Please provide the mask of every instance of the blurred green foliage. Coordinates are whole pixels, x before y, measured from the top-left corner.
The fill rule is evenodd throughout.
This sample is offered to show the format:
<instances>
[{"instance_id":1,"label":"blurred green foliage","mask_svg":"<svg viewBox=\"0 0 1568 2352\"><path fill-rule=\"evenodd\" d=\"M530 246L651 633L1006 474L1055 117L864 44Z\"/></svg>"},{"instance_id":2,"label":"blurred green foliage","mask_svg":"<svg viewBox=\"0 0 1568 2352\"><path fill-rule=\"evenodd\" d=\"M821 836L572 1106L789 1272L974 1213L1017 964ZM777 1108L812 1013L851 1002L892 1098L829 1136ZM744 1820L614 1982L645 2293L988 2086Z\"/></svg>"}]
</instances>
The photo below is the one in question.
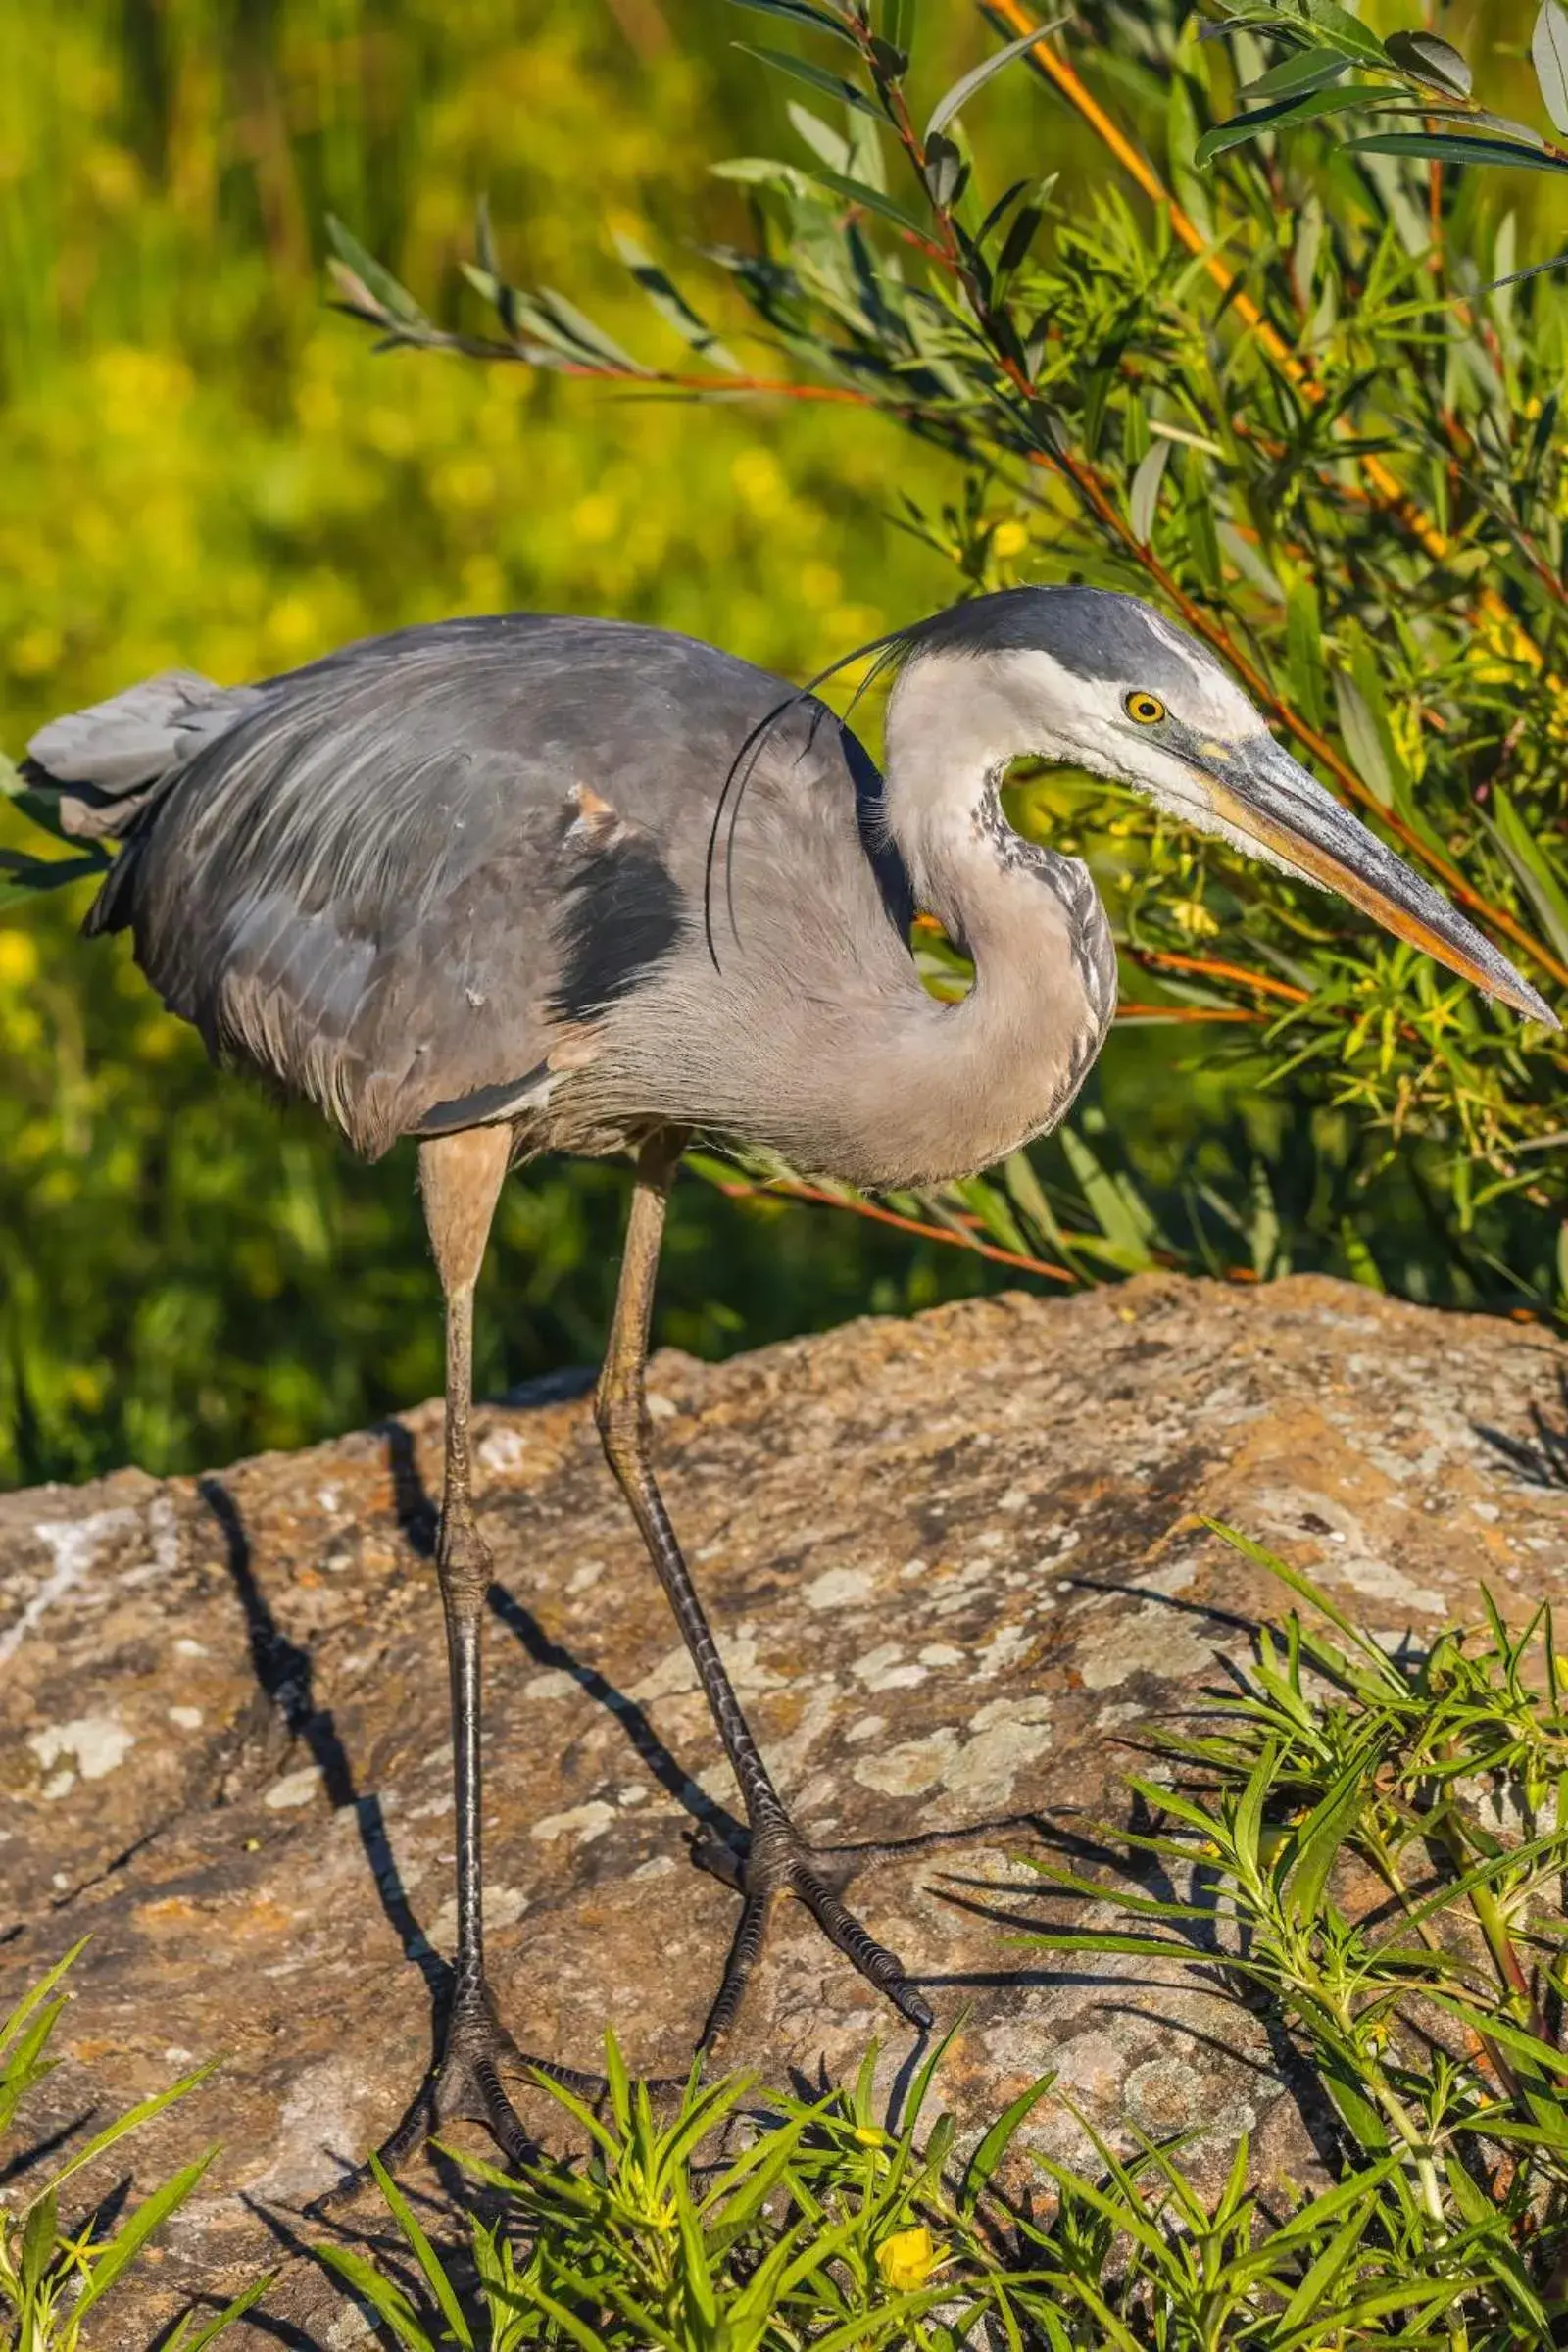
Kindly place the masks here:
<instances>
[{"instance_id":1,"label":"blurred green foliage","mask_svg":"<svg viewBox=\"0 0 1568 2352\"><path fill-rule=\"evenodd\" d=\"M0 741L14 752L38 720L175 662L232 680L290 665L353 635L441 613L514 606L603 611L689 629L797 676L892 621L950 600L978 534L1002 555L984 481L876 416L812 405L643 401L516 368L375 353L321 304L323 220L337 213L445 318L457 318L474 196L487 192L511 276L565 289L617 336L646 338L648 312L612 251L616 232L670 254L692 237L748 241L747 191L709 167L789 138L778 85L734 44L770 27L713 0L75 0L68 13L0 4ZM156 1468L187 1466L350 1425L439 1385L439 1317L405 1151L371 1171L353 1165L315 1121L207 1069L193 1036L159 1012L119 943L83 952L70 936L85 896L74 888L0 922L0 1479L76 1476L130 1456ZM995 1243L1040 1250L1069 1200L1093 1243L1085 1271L1169 1258L1268 1272L1312 1263L1439 1298L1544 1300L1535 1235L1526 1271L1456 1258L1411 1154L1367 1153L1355 1119L1308 1090L1261 1092L1262 1065L1220 1065L1212 1028L1128 1027L1112 1040L1075 1134L1039 1155L1050 1200L1024 1165L971 1203ZM663 1278L661 1336L705 1352L1012 1278L979 1257L823 1208L725 1197L694 1184L681 1194ZM489 1390L596 1351L614 1275L621 1170L533 1169L509 1187L480 1321L479 1378ZM1057 170L1056 204L1091 206L1108 169L1093 134L1020 74L987 91L988 169ZM927 5L920 61L935 89L996 46L978 12ZM1509 1L1444 15L1505 79L1530 11ZM1131 43L1087 58L1112 104L1146 105ZM1551 198L1531 187L1517 203L1521 258L1553 249ZM939 523L911 529L906 498Z\"/></svg>"}]
</instances>

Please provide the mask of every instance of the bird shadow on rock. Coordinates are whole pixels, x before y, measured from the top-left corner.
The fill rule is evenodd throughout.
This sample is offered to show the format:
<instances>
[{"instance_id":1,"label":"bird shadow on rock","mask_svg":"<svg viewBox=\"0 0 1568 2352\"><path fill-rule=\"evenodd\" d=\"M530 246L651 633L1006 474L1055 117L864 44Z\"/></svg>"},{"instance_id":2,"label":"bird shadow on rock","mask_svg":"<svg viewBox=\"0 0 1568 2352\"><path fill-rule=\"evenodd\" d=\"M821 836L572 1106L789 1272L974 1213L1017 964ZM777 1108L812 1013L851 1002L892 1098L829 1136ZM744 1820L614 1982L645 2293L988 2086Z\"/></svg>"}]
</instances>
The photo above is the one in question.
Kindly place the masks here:
<instances>
[{"instance_id":1,"label":"bird shadow on rock","mask_svg":"<svg viewBox=\"0 0 1568 2352\"><path fill-rule=\"evenodd\" d=\"M732 1845L745 1845L746 1826L718 1801L709 1797L660 1739L645 1710L595 1668L587 1665L545 1632L534 1617L500 1582L492 1582L485 1599L494 1618L515 1639L528 1658L542 1668L566 1673L585 1694L604 1707L623 1732L637 1759L689 1815Z\"/></svg>"},{"instance_id":2,"label":"bird shadow on rock","mask_svg":"<svg viewBox=\"0 0 1568 2352\"><path fill-rule=\"evenodd\" d=\"M411 1549L421 1559L434 1559L440 1524L440 1510L425 1485L418 1466L415 1445L406 1426L394 1418L377 1425L373 1433L383 1441L392 1490L393 1509L398 1529Z\"/></svg>"},{"instance_id":3,"label":"bird shadow on rock","mask_svg":"<svg viewBox=\"0 0 1568 2352\"><path fill-rule=\"evenodd\" d=\"M492 1581L485 1598L493 1618L516 1641L526 1657L542 1669L566 1674L588 1697L604 1708L621 1729L638 1760L665 1791L699 1823L731 1844L745 1848L746 1826L715 1799L710 1799L661 1740L645 1710L598 1669L587 1664L545 1631L531 1611L501 1582ZM422 1479L409 1432L399 1423L391 1420L382 1426L399 1526L413 1548L423 1556L433 1556L440 1513ZM583 1376L571 1373L556 1381L538 1381L508 1396L508 1402L550 1402L581 1392Z\"/></svg>"},{"instance_id":4,"label":"bird shadow on rock","mask_svg":"<svg viewBox=\"0 0 1568 2352\"><path fill-rule=\"evenodd\" d=\"M1528 1408L1535 1442L1502 1432L1486 1424L1472 1423L1474 1434L1508 1463L1523 1484L1538 1489L1568 1492L1568 1371L1557 1371L1557 1398L1562 1417L1561 1425L1554 1425L1537 1401Z\"/></svg>"},{"instance_id":5,"label":"bird shadow on rock","mask_svg":"<svg viewBox=\"0 0 1568 2352\"><path fill-rule=\"evenodd\" d=\"M314 1694L314 1665L308 1651L290 1639L279 1623L256 1574L251 1541L232 1494L220 1478L206 1477L198 1488L223 1537L227 1569L241 1607L255 1678L290 1739L305 1747L320 1774L323 1789L334 1811L351 1809L380 1906L407 1958L419 1967L430 1992L439 1999L450 1993L451 1970L432 1950L409 1901L389 1837L382 1801L375 1792L361 1793L330 1709L318 1705Z\"/></svg>"}]
</instances>

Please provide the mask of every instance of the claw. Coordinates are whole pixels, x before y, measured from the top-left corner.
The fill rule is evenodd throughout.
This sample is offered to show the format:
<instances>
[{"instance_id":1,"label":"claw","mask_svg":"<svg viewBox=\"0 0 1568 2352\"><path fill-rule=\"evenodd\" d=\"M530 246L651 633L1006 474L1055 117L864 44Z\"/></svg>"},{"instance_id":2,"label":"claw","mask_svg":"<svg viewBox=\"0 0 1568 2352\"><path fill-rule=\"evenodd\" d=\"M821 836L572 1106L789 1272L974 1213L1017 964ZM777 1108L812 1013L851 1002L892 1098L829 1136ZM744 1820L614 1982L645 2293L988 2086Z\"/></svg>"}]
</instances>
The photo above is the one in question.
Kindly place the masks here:
<instances>
[{"instance_id":1,"label":"claw","mask_svg":"<svg viewBox=\"0 0 1568 2352\"><path fill-rule=\"evenodd\" d=\"M780 1892L792 1892L808 1909L825 1936L920 2034L930 2030L934 2022L930 2006L912 1984L898 1957L876 1942L841 1899L833 1881L848 1882L859 1860L871 1857L875 1849L816 1849L807 1844L786 1817L770 1815L754 1833L750 1851L743 1859L729 1846L704 1834L691 1839L692 1860L743 1893L743 1907L721 1982L698 2042L698 2051L705 2057L733 2026L764 1942L774 1901Z\"/></svg>"},{"instance_id":2,"label":"claw","mask_svg":"<svg viewBox=\"0 0 1568 2352\"><path fill-rule=\"evenodd\" d=\"M495 2014L484 1990L455 2006L448 2020L441 2054L419 2086L400 2122L379 2147L374 2162L394 2174L415 2150L454 2120L469 2120L487 2129L507 2162L520 2170L538 2153L501 2083L499 2061L520 2070L541 2063L525 2057ZM374 2181L370 2164L354 2167L344 2180L304 2208L310 2218L322 2218ZM574 2082L567 2069L549 2069Z\"/></svg>"}]
</instances>

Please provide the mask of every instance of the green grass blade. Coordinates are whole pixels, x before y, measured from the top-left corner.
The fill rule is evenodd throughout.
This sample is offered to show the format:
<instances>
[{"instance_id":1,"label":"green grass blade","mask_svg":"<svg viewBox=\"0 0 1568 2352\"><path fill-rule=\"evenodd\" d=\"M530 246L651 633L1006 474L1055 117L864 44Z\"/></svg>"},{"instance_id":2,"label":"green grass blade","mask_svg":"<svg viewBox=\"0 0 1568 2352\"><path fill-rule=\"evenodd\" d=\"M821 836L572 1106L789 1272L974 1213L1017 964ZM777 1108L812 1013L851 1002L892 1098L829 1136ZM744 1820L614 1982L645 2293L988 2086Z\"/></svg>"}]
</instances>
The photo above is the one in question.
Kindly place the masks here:
<instances>
[{"instance_id":1,"label":"green grass blade","mask_svg":"<svg viewBox=\"0 0 1568 2352\"><path fill-rule=\"evenodd\" d=\"M102 2298L164 2221L188 2197L210 2167L217 2152L214 2148L149 2194L111 2240L91 2252L89 2277L74 2307L74 2317L79 2319Z\"/></svg>"},{"instance_id":2,"label":"green grass blade","mask_svg":"<svg viewBox=\"0 0 1568 2352\"><path fill-rule=\"evenodd\" d=\"M207 2062L163 2090L144 2099L96 2134L61 2168L54 2178L57 2186L69 2180L122 2138L184 2097L210 2076L221 2061L216 2058Z\"/></svg>"},{"instance_id":3,"label":"green grass blade","mask_svg":"<svg viewBox=\"0 0 1568 2352\"><path fill-rule=\"evenodd\" d=\"M1044 2075L1009 2104L981 2139L970 2158L958 2193L959 2212L971 2214L1019 2128L1054 2082L1054 2073Z\"/></svg>"},{"instance_id":4,"label":"green grass blade","mask_svg":"<svg viewBox=\"0 0 1568 2352\"><path fill-rule=\"evenodd\" d=\"M388 2206L416 2259L446 2323L464 2352L473 2352L473 2337L445 2269L401 2189L377 2155L370 2156L370 2169Z\"/></svg>"},{"instance_id":5,"label":"green grass blade","mask_svg":"<svg viewBox=\"0 0 1568 2352\"><path fill-rule=\"evenodd\" d=\"M378 2316L392 2331L403 2352L438 2352L438 2348L419 2324L416 2314L404 2292L356 2250L320 2243L314 2250L318 2258L341 2277L350 2290ZM587 2337L591 2352L602 2352L596 2338Z\"/></svg>"}]
</instances>

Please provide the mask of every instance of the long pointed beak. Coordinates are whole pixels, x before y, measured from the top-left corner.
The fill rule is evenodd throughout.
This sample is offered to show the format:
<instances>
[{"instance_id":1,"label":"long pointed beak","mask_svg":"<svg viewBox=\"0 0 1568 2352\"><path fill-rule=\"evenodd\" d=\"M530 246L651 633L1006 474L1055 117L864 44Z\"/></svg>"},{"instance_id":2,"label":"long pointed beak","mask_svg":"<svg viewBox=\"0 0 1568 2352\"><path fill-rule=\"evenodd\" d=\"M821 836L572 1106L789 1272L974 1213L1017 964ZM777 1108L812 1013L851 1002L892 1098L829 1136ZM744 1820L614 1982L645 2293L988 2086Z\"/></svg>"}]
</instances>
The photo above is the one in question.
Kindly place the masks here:
<instances>
[{"instance_id":1,"label":"long pointed beak","mask_svg":"<svg viewBox=\"0 0 1568 2352\"><path fill-rule=\"evenodd\" d=\"M1224 762L1205 771L1217 817L1306 878L1353 903L1394 934L1418 946L1434 958L1526 1017L1557 1030L1562 1024L1535 989L1521 977L1492 944L1266 734Z\"/></svg>"}]
</instances>

